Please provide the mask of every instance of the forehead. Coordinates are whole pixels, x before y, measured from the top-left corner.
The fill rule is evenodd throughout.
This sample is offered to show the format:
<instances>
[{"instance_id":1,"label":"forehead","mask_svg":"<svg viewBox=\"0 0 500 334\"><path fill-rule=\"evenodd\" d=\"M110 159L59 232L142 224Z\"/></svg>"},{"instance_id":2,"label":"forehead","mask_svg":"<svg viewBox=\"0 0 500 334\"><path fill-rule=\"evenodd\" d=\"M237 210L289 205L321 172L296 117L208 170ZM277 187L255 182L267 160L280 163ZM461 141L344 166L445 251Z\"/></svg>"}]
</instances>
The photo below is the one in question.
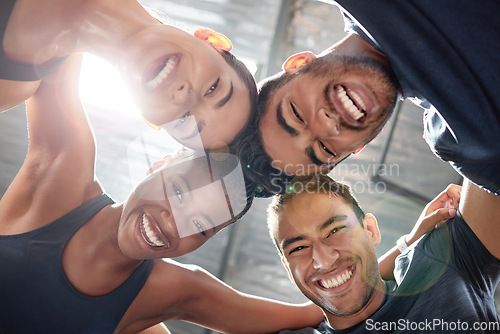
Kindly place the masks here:
<instances>
[{"instance_id":1,"label":"forehead","mask_svg":"<svg viewBox=\"0 0 500 334\"><path fill-rule=\"evenodd\" d=\"M335 215L341 215L354 216L352 206L346 203L344 199L337 195L326 193L304 193L290 199L284 206L282 210L278 213L278 239L280 240L290 233L309 233L315 230L317 226L321 225L327 220Z\"/></svg>"}]
</instances>

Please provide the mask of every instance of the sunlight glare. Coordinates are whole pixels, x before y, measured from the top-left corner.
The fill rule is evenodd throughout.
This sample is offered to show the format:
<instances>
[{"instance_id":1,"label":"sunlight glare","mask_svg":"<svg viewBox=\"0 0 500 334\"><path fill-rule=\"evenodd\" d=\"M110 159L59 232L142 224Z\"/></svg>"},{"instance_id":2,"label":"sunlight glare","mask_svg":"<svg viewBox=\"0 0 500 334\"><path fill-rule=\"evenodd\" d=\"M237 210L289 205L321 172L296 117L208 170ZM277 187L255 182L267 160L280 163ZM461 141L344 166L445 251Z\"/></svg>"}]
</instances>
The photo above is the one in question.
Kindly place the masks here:
<instances>
[{"instance_id":1,"label":"sunlight glare","mask_svg":"<svg viewBox=\"0 0 500 334\"><path fill-rule=\"evenodd\" d=\"M89 54L85 54L83 58L82 68L80 82L80 96L84 102L113 111L118 111L123 114L138 114L139 112L131 98L127 92L120 75L117 69L107 62L96 56Z\"/></svg>"}]
</instances>

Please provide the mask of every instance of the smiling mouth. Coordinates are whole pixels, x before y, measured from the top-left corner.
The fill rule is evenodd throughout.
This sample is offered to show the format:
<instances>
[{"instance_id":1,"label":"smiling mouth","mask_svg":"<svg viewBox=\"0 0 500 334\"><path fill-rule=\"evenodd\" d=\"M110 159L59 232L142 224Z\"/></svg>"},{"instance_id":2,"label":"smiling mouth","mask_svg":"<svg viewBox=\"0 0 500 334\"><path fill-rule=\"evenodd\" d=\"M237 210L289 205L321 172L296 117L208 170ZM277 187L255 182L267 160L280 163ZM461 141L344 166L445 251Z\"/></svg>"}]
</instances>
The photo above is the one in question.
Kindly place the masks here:
<instances>
[{"instance_id":1,"label":"smiling mouth","mask_svg":"<svg viewBox=\"0 0 500 334\"><path fill-rule=\"evenodd\" d=\"M168 241L163 241L158 234L157 228L153 224L145 213L143 213L141 218L140 227L141 235L145 242L149 245L153 247L165 247L167 248L171 246Z\"/></svg>"},{"instance_id":2,"label":"smiling mouth","mask_svg":"<svg viewBox=\"0 0 500 334\"><path fill-rule=\"evenodd\" d=\"M157 67L153 74L156 73L156 74L153 78L146 82L146 87L150 89L154 89L163 83L168 77L174 68L178 61L179 57L174 55L168 58Z\"/></svg>"},{"instance_id":3,"label":"smiling mouth","mask_svg":"<svg viewBox=\"0 0 500 334\"><path fill-rule=\"evenodd\" d=\"M362 99L357 93L350 89L342 85L336 85L334 89L339 100L342 106L355 121L362 122L366 117L367 111L366 113L366 108L365 104Z\"/></svg>"},{"instance_id":4,"label":"smiling mouth","mask_svg":"<svg viewBox=\"0 0 500 334\"><path fill-rule=\"evenodd\" d=\"M324 279L318 280L318 284L323 288L328 289L334 288L340 286L350 280L354 271L352 267L351 267L349 268L348 268L343 272L334 277L328 279Z\"/></svg>"}]
</instances>

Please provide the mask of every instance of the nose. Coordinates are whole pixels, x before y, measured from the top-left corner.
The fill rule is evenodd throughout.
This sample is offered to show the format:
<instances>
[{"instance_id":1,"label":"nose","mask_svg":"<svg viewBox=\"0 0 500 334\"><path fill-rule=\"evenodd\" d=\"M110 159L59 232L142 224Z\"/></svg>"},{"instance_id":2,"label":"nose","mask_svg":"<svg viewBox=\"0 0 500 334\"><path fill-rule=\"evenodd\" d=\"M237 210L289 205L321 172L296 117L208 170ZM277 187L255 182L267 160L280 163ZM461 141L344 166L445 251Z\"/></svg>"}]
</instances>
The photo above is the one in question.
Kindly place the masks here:
<instances>
[{"instance_id":1,"label":"nose","mask_svg":"<svg viewBox=\"0 0 500 334\"><path fill-rule=\"evenodd\" d=\"M179 105L185 105L189 102L194 98L193 89L192 85L188 82L182 82L177 85L177 87L173 93L173 97L172 97L174 104Z\"/></svg>"},{"instance_id":2,"label":"nose","mask_svg":"<svg viewBox=\"0 0 500 334\"><path fill-rule=\"evenodd\" d=\"M179 238L179 231L176 222L172 213L170 209L165 209L161 211L160 215L162 219L162 223L167 230L171 233L177 238Z\"/></svg>"},{"instance_id":3,"label":"nose","mask_svg":"<svg viewBox=\"0 0 500 334\"><path fill-rule=\"evenodd\" d=\"M316 116L310 126L310 131L312 136L319 138L329 138L337 136L340 134L340 127L339 123L338 116L332 113L324 108L320 108L316 114Z\"/></svg>"},{"instance_id":4,"label":"nose","mask_svg":"<svg viewBox=\"0 0 500 334\"><path fill-rule=\"evenodd\" d=\"M323 243L319 243L313 246L312 254L313 266L314 269L326 269L331 268L333 264L337 261L340 255L338 251L330 245L327 245Z\"/></svg>"}]
</instances>

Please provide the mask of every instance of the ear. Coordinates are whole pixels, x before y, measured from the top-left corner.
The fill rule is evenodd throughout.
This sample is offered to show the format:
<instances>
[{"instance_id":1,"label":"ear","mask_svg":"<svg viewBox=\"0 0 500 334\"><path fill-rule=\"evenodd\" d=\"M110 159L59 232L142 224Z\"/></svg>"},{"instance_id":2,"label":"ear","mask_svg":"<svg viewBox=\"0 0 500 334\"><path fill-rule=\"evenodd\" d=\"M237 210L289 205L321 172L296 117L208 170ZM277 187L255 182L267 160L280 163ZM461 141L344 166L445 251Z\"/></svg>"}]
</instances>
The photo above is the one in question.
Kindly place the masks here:
<instances>
[{"instance_id":1,"label":"ear","mask_svg":"<svg viewBox=\"0 0 500 334\"><path fill-rule=\"evenodd\" d=\"M283 63L282 68L286 73L291 74L295 73L296 72L313 60L317 58L312 52L308 51L303 51L305 52L298 53L291 56Z\"/></svg>"},{"instance_id":2,"label":"ear","mask_svg":"<svg viewBox=\"0 0 500 334\"><path fill-rule=\"evenodd\" d=\"M170 158L170 155L166 155L165 157L158 161L155 161L150 169L146 172L146 176L148 176L155 171L163 166L166 161L166 160Z\"/></svg>"},{"instance_id":3,"label":"ear","mask_svg":"<svg viewBox=\"0 0 500 334\"><path fill-rule=\"evenodd\" d=\"M353 153L355 155L361 152L366 146L367 145L363 145L363 146L355 150Z\"/></svg>"},{"instance_id":4,"label":"ear","mask_svg":"<svg viewBox=\"0 0 500 334\"><path fill-rule=\"evenodd\" d=\"M200 39L209 43L217 50L231 51L232 47L232 44L228 38L222 34L213 31L209 29L198 29L194 31L194 36Z\"/></svg>"},{"instance_id":5,"label":"ear","mask_svg":"<svg viewBox=\"0 0 500 334\"><path fill-rule=\"evenodd\" d=\"M291 280L291 282L295 284L295 282L291 273L290 269L286 260L282 255L281 257L280 256L281 260L281 261L287 272L290 280Z\"/></svg>"},{"instance_id":6,"label":"ear","mask_svg":"<svg viewBox=\"0 0 500 334\"><path fill-rule=\"evenodd\" d=\"M368 212L363 220L363 224L365 229L365 234L366 232L368 236L371 241L373 246L380 244L381 239L380 230L379 230L377 221L374 215Z\"/></svg>"}]
</instances>

